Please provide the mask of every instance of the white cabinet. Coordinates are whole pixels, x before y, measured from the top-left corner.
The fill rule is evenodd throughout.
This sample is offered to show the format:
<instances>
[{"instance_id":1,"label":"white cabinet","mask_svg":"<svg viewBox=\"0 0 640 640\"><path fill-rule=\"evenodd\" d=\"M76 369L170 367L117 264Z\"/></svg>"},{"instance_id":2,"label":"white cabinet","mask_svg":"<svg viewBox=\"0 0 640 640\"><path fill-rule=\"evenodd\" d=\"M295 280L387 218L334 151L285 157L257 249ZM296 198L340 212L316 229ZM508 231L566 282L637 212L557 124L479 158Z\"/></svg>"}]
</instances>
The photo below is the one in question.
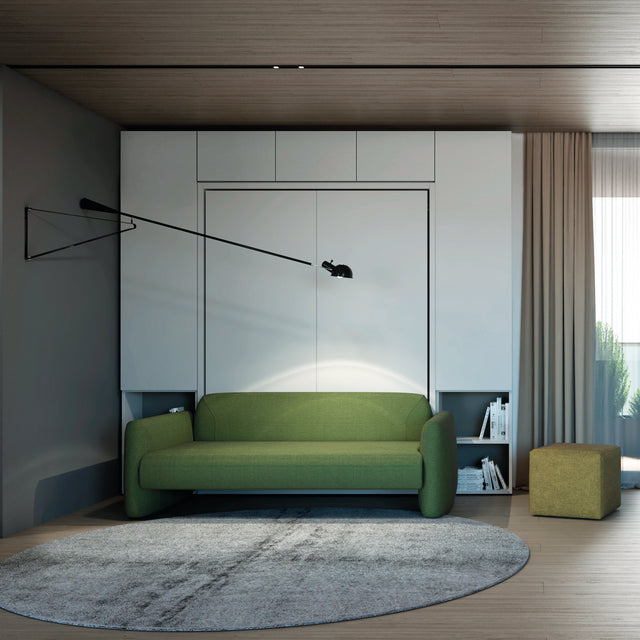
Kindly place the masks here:
<instances>
[{"instance_id":1,"label":"white cabinet","mask_svg":"<svg viewBox=\"0 0 640 640\"><path fill-rule=\"evenodd\" d=\"M348 263L354 274L353 280L328 277L324 272L319 273L317 287L318 313L317 346L319 391L397 391L425 393L427 389L427 242L428 192L424 190L365 190L318 190L318 258Z\"/></svg>"},{"instance_id":2,"label":"white cabinet","mask_svg":"<svg viewBox=\"0 0 640 640\"><path fill-rule=\"evenodd\" d=\"M381 391L427 392L427 235L428 193L424 190L312 190L210 190L206 192L206 232L314 263L334 259L336 263L347 262L354 270L354 280L333 278L326 271L230 246L215 244L206 245L206 391Z\"/></svg>"},{"instance_id":3,"label":"white cabinet","mask_svg":"<svg viewBox=\"0 0 640 640\"><path fill-rule=\"evenodd\" d=\"M206 392L249 391L314 391L316 386L315 360L316 356L315 326L316 320L316 270L310 266L220 243L208 242L206 248L205 324L206 328ZM208 234L315 263L315 240L316 194L309 190L214 190L206 191L206 230Z\"/></svg>"},{"instance_id":4,"label":"white cabinet","mask_svg":"<svg viewBox=\"0 0 640 640\"><path fill-rule=\"evenodd\" d=\"M432 182L435 176L434 131L357 131L357 180L375 182L395 181L404 182L416 181L421 182Z\"/></svg>"},{"instance_id":5,"label":"white cabinet","mask_svg":"<svg viewBox=\"0 0 640 640\"><path fill-rule=\"evenodd\" d=\"M512 277L511 188L511 134L507 132L444 132L436 134L437 171L434 234L434 266L435 282L433 335L435 383L437 391L511 390L512 386Z\"/></svg>"},{"instance_id":6,"label":"white cabinet","mask_svg":"<svg viewBox=\"0 0 640 640\"><path fill-rule=\"evenodd\" d=\"M198 131L198 159L197 180L203 182L377 182L433 182L435 177L434 131L365 131L355 132L297 131Z\"/></svg>"},{"instance_id":7,"label":"white cabinet","mask_svg":"<svg viewBox=\"0 0 640 640\"><path fill-rule=\"evenodd\" d=\"M198 181L250 182L275 181L275 131L205 131L197 133L198 149Z\"/></svg>"},{"instance_id":8,"label":"white cabinet","mask_svg":"<svg viewBox=\"0 0 640 640\"><path fill-rule=\"evenodd\" d=\"M329 131L276 131L276 180L286 182L304 181L309 182L336 182L343 181L354 182L356 178L356 134L352 131L343 132Z\"/></svg>"},{"instance_id":9,"label":"white cabinet","mask_svg":"<svg viewBox=\"0 0 640 640\"><path fill-rule=\"evenodd\" d=\"M173 391L197 389L197 241L193 236L138 221L137 229L121 236L121 389L135 391ZM196 165L196 132L176 132L138 131L122 133L121 150L121 207L123 211L162 222L195 230L197 225Z\"/></svg>"},{"instance_id":10,"label":"white cabinet","mask_svg":"<svg viewBox=\"0 0 640 640\"><path fill-rule=\"evenodd\" d=\"M511 211L511 134L507 132L391 132L282 131L250 132L139 131L122 134L122 210L318 263L326 259L349 263L355 273L353 281L332 280L324 271L196 238L140 222L137 230L122 236L122 389L127 392L206 391L246 388L335 388L339 381L347 388L427 389L427 338L430 342L431 393L515 393L512 378L513 330L513 267ZM390 189L389 183L434 180L434 189ZM198 181L226 183L204 186L198 227ZM282 187L259 184L275 181L307 183ZM430 247L427 226L428 197L431 201ZM348 378L358 366L362 375ZM197 252L205 245L206 256Z\"/></svg>"}]
</instances>

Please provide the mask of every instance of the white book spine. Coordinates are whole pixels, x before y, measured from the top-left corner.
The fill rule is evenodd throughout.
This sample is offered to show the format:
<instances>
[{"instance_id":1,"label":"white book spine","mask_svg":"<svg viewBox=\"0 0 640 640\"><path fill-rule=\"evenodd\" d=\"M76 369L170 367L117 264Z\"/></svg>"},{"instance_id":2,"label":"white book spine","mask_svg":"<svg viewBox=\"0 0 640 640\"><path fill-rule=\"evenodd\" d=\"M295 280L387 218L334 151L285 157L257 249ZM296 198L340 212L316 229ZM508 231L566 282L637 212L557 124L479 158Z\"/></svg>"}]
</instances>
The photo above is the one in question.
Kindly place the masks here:
<instances>
[{"instance_id":1,"label":"white book spine","mask_svg":"<svg viewBox=\"0 0 640 640\"><path fill-rule=\"evenodd\" d=\"M495 470L502 489L507 490L508 488L503 476L498 465L495 465Z\"/></svg>"},{"instance_id":2,"label":"white book spine","mask_svg":"<svg viewBox=\"0 0 640 640\"><path fill-rule=\"evenodd\" d=\"M489 460L489 467L492 484L492 490L496 490L500 489L500 485L497 476L495 464L493 460Z\"/></svg>"},{"instance_id":3,"label":"white book spine","mask_svg":"<svg viewBox=\"0 0 640 640\"><path fill-rule=\"evenodd\" d=\"M490 439L495 439L497 424L497 416L496 414L497 406L496 402L490 402L490 433L489 435Z\"/></svg>"},{"instance_id":4,"label":"white book spine","mask_svg":"<svg viewBox=\"0 0 640 640\"><path fill-rule=\"evenodd\" d=\"M496 440L500 439L500 417L502 414L502 398L498 397L495 403L492 403L493 407L493 419L491 425L490 437L492 440Z\"/></svg>"},{"instance_id":5,"label":"white book spine","mask_svg":"<svg viewBox=\"0 0 640 640\"><path fill-rule=\"evenodd\" d=\"M487 407L479 436L481 440L484 436L489 419L490 413L490 407Z\"/></svg>"},{"instance_id":6,"label":"white book spine","mask_svg":"<svg viewBox=\"0 0 640 640\"><path fill-rule=\"evenodd\" d=\"M501 410L499 414L498 421L498 431L497 435L498 439L502 440L506 440L506 405L502 405Z\"/></svg>"},{"instance_id":7,"label":"white book spine","mask_svg":"<svg viewBox=\"0 0 640 640\"><path fill-rule=\"evenodd\" d=\"M485 490L489 491L492 488L491 477L489 469L489 461L488 457L482 458L482 467L484 476Z\"/></svg>"}]
</instances>

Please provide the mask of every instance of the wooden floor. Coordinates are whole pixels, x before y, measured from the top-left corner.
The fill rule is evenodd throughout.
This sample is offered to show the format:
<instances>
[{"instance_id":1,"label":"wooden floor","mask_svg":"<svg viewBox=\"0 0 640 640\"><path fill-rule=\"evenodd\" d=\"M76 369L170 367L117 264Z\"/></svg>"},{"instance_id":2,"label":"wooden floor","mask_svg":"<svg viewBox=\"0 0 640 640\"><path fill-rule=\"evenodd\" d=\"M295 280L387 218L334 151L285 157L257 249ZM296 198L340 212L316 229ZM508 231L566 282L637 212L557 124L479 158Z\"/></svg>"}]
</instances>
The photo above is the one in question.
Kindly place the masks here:
<instances>
[{"instance_id":1,"label":"wooden floor","mask_svg":"<svg viewBox=\"0 0 640 640\"><path fill-rule=\"evenodd\" d=\"M422 609L369 619L317 626L257 631L205 633L173 633L125 632L82 628L42 622L0 611L0 639L50 640L55 639L126 640L228 638L241 640L418 639L565 640L640 639L640 490L623 491L622 507L602 521L533 517L528 514L528 494L522 493L512 496L458 496L453 514L483 521L503 527L521 536L530 547L531 557L526 567L509 580L490 589L464 598ZM0 558L49 540L87 530L126 522L119 498L59 519L0 541ZM313 496L313 504L359 505L413 507L413 497L342 496L338 497ZM304 500L308 505L309 496L245 497L233 497L235 507L249 508L268 501L291 504ZM205 511L231 509L230 498L223 496L201 496L189 508Z\"/></svg>"}]
</instances>

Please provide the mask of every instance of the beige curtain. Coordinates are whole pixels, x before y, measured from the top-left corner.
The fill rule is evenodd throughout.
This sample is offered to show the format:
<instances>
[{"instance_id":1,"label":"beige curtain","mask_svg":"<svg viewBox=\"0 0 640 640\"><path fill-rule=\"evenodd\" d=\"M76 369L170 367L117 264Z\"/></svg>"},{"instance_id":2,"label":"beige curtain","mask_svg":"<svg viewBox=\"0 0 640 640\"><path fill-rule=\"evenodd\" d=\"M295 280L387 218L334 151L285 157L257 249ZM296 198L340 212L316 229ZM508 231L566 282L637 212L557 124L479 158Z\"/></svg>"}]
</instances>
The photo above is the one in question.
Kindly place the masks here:
<instances>
[{"instance_id":1,"label":"beige curtain","mask_svg":"<svg viewBox=\"0 0 640 640\"><path fill-rule=\"evenodd\" d=\"M517 485L528 485L528 458L530 449L557 442L591 442L593 430L593 385L595 329L594 257L593 244L591 133L530 133L525 136L525 192L521 342L517 458Z\"/></svg>"}]
</instances>

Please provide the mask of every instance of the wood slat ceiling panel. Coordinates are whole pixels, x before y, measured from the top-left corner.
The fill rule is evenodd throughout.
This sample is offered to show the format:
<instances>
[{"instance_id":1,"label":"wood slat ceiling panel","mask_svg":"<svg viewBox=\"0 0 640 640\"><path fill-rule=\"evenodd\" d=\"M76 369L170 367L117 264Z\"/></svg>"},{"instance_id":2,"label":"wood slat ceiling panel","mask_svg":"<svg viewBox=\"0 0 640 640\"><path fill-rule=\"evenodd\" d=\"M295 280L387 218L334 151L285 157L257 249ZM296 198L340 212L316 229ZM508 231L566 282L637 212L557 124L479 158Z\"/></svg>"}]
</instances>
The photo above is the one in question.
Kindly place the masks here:
<instances>
[{"instance_id":1,"label":"wood slat ceiling panel","mask_svg":"<svg viewBox=\"0 0 640 640\"><path fill-rule=\"evenodd\" d=\"M480 127L519 130L562 130L627 131L640 130L640 70L564 69L445 70L307 70L117 69L79 70L39 69L26 73L32 78L59 91L100 114L125 126L254 127L465 128Z\"/></svg>"},{"instance_id":2,"label":"wood slat ceiling panel","mask_svg":"<svg viewBox=\"0 0 640 640\"><path fill-rule=\"evenodd\" d=\"M636 0L465 0L461 1L389 0L160 0L64 0L6 0L0 3L0 60L6 64L98 64L105 65L156 64L165 65L358 64L640 64L640 3Z\"/></svg>"},{"instance_id":3,"label":"wood slat ceiling panel","mask_svg":"<svg viewBox=\"0 0 640 640\"><path fill-rule=\"evenodd\" d=\"M637 90L640 65L640 0L159 0L0 0L0 63L7 64L124 126L386 127L391 128L428 127L451 128L493 127L520 130L640 130L640 97ZM322 66L326 69L280 70L277 77L268 69L201 69L205 65L269 66L274 64ZM349 69L361 65L422 65L426 69ZM35 69L34 65L105 66L101 69ZM173 67L164 69L116 68L146 65Z\"/></svg>"}]
</instances>

